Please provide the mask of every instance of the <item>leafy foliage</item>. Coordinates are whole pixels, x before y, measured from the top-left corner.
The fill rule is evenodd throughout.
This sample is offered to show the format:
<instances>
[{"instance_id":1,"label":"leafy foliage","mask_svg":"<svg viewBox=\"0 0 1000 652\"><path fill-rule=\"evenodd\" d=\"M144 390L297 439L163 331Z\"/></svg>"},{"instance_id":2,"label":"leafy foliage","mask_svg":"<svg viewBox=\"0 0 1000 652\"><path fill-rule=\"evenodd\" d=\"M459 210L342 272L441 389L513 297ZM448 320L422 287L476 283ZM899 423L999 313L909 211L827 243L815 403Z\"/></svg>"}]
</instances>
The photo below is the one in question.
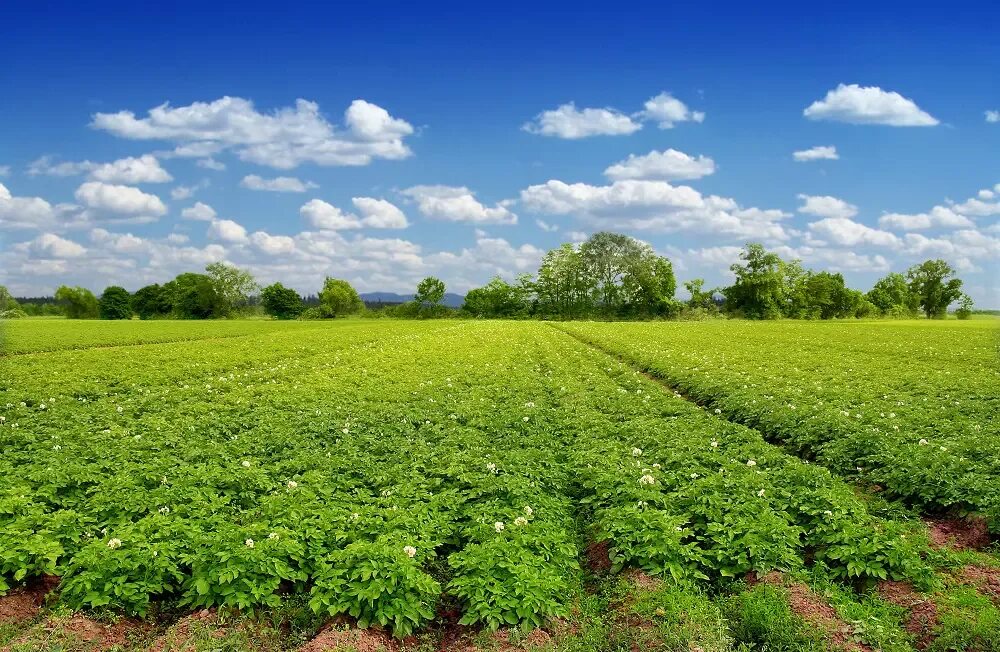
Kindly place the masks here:
<instances>
[{"instance_id":1,"label":"leafy foliage","mask_svg":"<svg viewBox=\"0 0 1000 652\"><path fill-rule=\"evenodd\" d=\"M127 290L119 286L110 286L104 290L99 301L99 309L101 318L110 320L127 319L131 319L132 315L131 297Z\"/></svg>"}]
</instances>

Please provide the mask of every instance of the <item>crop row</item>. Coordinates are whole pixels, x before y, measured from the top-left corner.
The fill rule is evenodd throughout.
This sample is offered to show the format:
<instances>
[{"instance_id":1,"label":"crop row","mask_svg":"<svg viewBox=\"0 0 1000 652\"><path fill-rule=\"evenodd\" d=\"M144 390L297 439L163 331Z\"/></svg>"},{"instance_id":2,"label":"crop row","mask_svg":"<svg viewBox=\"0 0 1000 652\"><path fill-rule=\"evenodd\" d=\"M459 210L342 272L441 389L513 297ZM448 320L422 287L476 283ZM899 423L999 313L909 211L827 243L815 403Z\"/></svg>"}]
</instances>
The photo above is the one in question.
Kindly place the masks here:
<instances>
[{"instance_id":1,"label":"crop row","mask_svg":"<svg viewBox=\"0 0 1000 652\"><path fill-rule=\"evenodd\" d=\"M883 489L925 510L967 509L984 513L994 529L1000 528L1000 423L995 418L1000 406L1000 369L996 365L997 331L987 322L936 324L752 324L739 321L708 324L566 324L567 331L662 378L687 395L738 422L754 427L840 474Z\"/></svg>"},{"instance_id":2,"label":"crop row","mask_svg":"<svg viewBox=\"0 0 1000 652\"><path fill-rule=\"evenodd\" d=\"M106 605L143 614L160 598L195 606L276 605L287 592L308 592L315 611L389 625L402 634L430 621L442 593L461 601L465 623L534 624L565 613L580 578L579 560L583 540L608 540L613 563L697 583L771 570L818 572L838 580L907 579L925 587L933 581L919 527L873 516L847 486L824 469L783 453L750 429L727 422L669 393L627 366L542 323L392 323L262 335L223 341L31 355L10 366L0 402L0 476L11 480L0 488L0 583L45 573L61 575L61 599L73 607Z\"/></svg>"}]
</instances>

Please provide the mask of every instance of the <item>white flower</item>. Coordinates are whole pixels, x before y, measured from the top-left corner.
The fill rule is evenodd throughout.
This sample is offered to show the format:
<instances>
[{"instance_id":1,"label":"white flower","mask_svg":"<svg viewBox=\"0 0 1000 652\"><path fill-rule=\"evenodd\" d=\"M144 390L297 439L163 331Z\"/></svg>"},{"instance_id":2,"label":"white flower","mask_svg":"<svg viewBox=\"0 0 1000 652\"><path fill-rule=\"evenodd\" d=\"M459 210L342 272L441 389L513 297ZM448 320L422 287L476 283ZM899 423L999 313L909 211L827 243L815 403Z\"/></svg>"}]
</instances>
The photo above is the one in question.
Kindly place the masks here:
<instances>
[{"instance_id":1,"label":"white flower","mask_svg":"<svg viewBox=\"0 0 1000 652\"><path fill-rule=\"evenodd\" d=\"M41 410L45 410L47 408L46 404L42 403L41 402L40 406L39 406Z\"/></svg>"},{"instance_id":2,"label":"white flower","mask_svg":"<svg viewBox=\"0 0 1000 652\"><path fill-rule=\"evenodd\" d=\"M826 510L822 513L827 517L831 517L833 516L833 512L830 510Z\"/></svg>"},{"instance_id":3,"label":"white flower","mask_svg":"<svg viewBox=\"0 0 1000 652\"><path fill-rule=\"evenodd\" d=\"M162 506L164 507L159 508L158 513L166 515L170 513L170 508L166 506Z\"/></svg>"},{"instance_id":4,"label":"white flower","mask_svg":"<svg viewBox=\"0 0 1000 652\"><path fill-rule=\"evenodd\" d=\"M245 546L249 548L254 548L254 543L253 539L249 538L245 540Z\"/></svg>"},{"instance_id":5,"label":"white flower","mask_svg":"<svg viewBox=\"0 0 1000 652\"><path fill-rule=\"evenodd\" d=\"M522 526L527 525L528 521L525 517L521 516L519 516L514 520L514 524L517 526Z\"/></svg>"},{"instance_id":6,"label":"white flower","mask_svg":"<svg viewBox=\"0 0 1000 652\"><path fill-rule=\"evenodd\" d=\"M654 463L651 467L655 470L659 470L661 467L662 466L658 463Z\"/></svg>"},{"instance_id":7,"label":"white flower","mask_svg":"<svg viewBox=\"0 0 1000 652\"><path fill-rule=\"evenodd\" d=\"M697 473L691 473L690 477L693 479L697 479L699 476L699 474Z\"/></svg>"},{"instance_id":8,"label":"white flower","mask_svg":"<svg viewBox=\"0 0 1000 652\"><path fill-rule=\"evenodd\" d=\"M746 464L749 467L755 467L757 463L756 462L755 460L751 459L747 461Z\"/></svg>"},{"instance_id":9,"label":"white flower","mask_svg":"<svg viewBox=\"0 0 1000 652\"><path fill-rule=\"evenodd\" d=\"M168 482L168 480L166 476L162 476L161 479L161 485L166 485Z\"/></svg>"},{"instance_id":10,"label":"white flower","mask_svg":"<svg viewBox=\"0 0 1000 652\"><path fill-rule=\"evenodd\" d=\"M58 445L53 446L53 450L56 451L58 451L62 449L61 445L60 445L56 444Z\"/></svg>"},{"instance_id":11,"label":"white flower","mask_svg":"<svg viewBox=\"0 0 1000 652\"><path fill-rule=\"evenodd\" d=\"M760 489L757 493L758 497L764 497L766 492L765 491L764 489Z\"/></svg>"},{"instance_id":12,"label":"white flower","mask_svg":"<svg viewBox=\"0 0 1000 652\"><path fill-rule=\"evenodd\" d=\"M641 448L635 447L631 450L632 454L632 455L636 457L641 456L643 452Z\"/></svg>"},{"instance_id":13,"label":"white flower","mask_svg":"<svg viewBox=\"0 0 1000 652\"><path fill-rule=\"evenodd\" d=\"M928 445L929 443L927 439L923 439L923 438L919 440L918 444L922 446Z\"/></svg>"},{"instance_id":14,"label":"white flower","mask_svg":"<svg viewBox=\"0 0 1000 652\"><path fill-rule=\"evenodd\" d=\"M269 532L268 539L271 540L277 540L280 538L279 534L275 532L271 532L270 534Z\"/></svg>"},{"instance_id":15,"label":"white flower","mask_svg":"<svg viewBox=\"0 0 1000 652\"><path fill-rule=\"evenodd\" d=\"M121 548L122 542L119 538L113 538L108 541L107 546L111 549L116 549Z\"/></svg>"},{"instance_id":16,"label":"white flower","mask_svg":"<svg viewBox=\"0 0 1000 652\"><path fill-rule=\"evenodd\" d=\"M531 408L535 407L535 403L533 402L526 402L524 405L524 407Z\"/></svg>"},{"instance_id":17,"label":"white flower","mask_svg":"<svg viewBox=\"0 0 1000 652\"><path fill-rule=\"evenodd\" d=\"M359 513L354 512L351 516L352 520L356 520L360 518L360 517Z\"/></svg>"},{"instance_id":18,"label":"white flower","mask_svg":"<svg viewBox=\"0 0 1000 652\"><path fill-rule=\"evenodd\" d=\"M403 551L409 558L413 558L417 552L416 548L408 545L409 546L404 546Z\"/></svg>"},{"instance_id":19,"label":"white flower","mask_svg":"<svg viewBox=\"0 0 1000 652\"><path fill-rule=\"evenodd\" d=\"M498 533L503 531L505 528L505 526L503 522L498 521L494 523L494 528Z\"/></svg>"},{"instance_id":20,"label":"white flower","mask_svg":"<svg viewBox=\"0 0 1000 652\"><path fill-rule=\"evenodd\" d=\"M344 427L342 430L343 435L344 434L348 434L349 433L349 429L348 427Z\"/></svg>"},{"instance_id":21,"label":"white flower","mask_svg":"<svg viewBox=\"0 0 1000 652\"><path fill-rule=\"evenodd\" d=\"M717 408L714 411L715 414L720 414L722 413L721 409Z\"/></svg>"},{"instance_id":22,"label":"white flower","mask_svg":"<svg viewBox=\"0 0 1000 652\"><path fill-rule=\"evenodd\" d=\"M118 413L122 413L123 411L123 407L121 406L117 406L116 409Z\"/></svg>"},{"instance_id":23,"label":"white flower","mask_svg":"<svg viewBox=\"0 0 1000 652\"><path fill-rule=\"evenodd\" d=\"M293 480L289 480L287 483L287 487L290 489L294 489L299 485Z\"/></svg>"},{"instance_id":24,"label":"white flower","mask_svg":"<svg viewBox=\"0 0 1000 652\"><path fill-rule=\"evenodd\" d=\"M490 462L490 463L485 464L488 471L495 474L497 473L497 467L495 463Z\"/></svg>"},{"instance_id":25,"label":"white flower","mask_svg":"<svg viewBox=\"0 0 1000 652\"><path fill-rule=\"evenodd\" d=\"M646 474L639 478L639 483L643 485L654 485L656 481L652 475Z\"/></svg>"},{"instance_id":26,"label":"white flower","mask_svg":"<svg viewBox=\"0 0 1000 652\"><path fill-rule=\"evenodd\" d=\"M719 444L719 442L718 441L713 439L710 444L712 448L718 448Z\"/></svg>"},{"instance_id":27,"label":"white flower","mask_svg":"<svg viewBox=\"0 0 1000 652\"><path fill-rule=\"evenodd\" d=\"M247 460L245 460L241 463L244 468L250 468L251 464L251 462Z\"/></svg>"},{"instance_id":28,"label":"white flower","mask_svg":"<svg viewBox=\"0 0 1000 652\"><path fill-rule=\"evenodd\" d=\"M524 416L522 419L523 422L527 422L529 421L529 417L528 416Z\"/></svg>"},{"instance_id":29,"label":"white flower","mask_svg":"<svg viewBox=\"0 0 1000 652\"><path fill-rule=\"evenodd\" d=\"M529 517L532 516L533 512L532 508L529 506L525 506L523 509L525 515Z\"/></svg>"}]
</instances>

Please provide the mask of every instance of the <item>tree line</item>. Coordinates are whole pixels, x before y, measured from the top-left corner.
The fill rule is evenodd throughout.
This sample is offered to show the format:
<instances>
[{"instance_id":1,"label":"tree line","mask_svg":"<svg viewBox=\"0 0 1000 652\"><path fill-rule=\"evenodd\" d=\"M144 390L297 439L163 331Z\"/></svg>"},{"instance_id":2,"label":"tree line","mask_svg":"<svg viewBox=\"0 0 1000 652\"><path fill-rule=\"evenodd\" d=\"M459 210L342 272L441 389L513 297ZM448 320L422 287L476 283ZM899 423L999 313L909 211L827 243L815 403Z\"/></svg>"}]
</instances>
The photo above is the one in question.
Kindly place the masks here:
<instances>
[{"instance_id":1,"label":"tree line","mask_svg":"<svg viewBox=\"0 0 1000 652\"><path fill-rule=\"evenodd\" d=\"M785 260L756 243L748 243L731 269L736 280L730 286L706 289L704 279L695 278L682 283L690 296L686 301L676 300L677 282L670 259L656 254L650 245L623 234L600 231L579 245L564 244L546 253L536 274L522 274L510 283L498 276L467 294L462 309L450 309L441 304L447 288L442 280L428 276L418 284L413 301L368 312L357 291L345 280L327 277L311 306L296 291L277 282L262 288L248 271L220 262L209 264L203 273L184 272L165 284L150 284L132 293L119 286L109 286L98 297L84 287L61 286L56 290L54 306L66 317L77 319L155 319L159 318L192 319L245 317L262 312L278 319L326 319L361 313L404 318L463 316L487 318L608 319L695 318L720 314L751 319L817 319L877 317L910 318L922 313L929 318L944 318L950 305L958 300L957 317L967 319L974 308L953 268L942 260L928 260L902 273L889 273L866 292L847 287L842 274L805 269L799 260ZM12 318L41 312L27 305L20 306L5 288L0 285L0 317Z\"/></svg>"}]
</instances>

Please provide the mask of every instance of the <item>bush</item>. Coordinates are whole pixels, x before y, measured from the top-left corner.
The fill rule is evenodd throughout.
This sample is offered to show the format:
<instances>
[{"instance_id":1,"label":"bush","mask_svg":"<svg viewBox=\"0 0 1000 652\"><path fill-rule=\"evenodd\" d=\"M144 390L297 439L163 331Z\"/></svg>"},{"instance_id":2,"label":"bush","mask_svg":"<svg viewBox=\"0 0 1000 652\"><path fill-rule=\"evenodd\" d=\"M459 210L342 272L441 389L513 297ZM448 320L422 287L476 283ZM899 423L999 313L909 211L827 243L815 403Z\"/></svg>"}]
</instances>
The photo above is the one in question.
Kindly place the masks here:
<instances>
[{"instance_id":1,"label":"bush","mask_svg":"<svg viewBox=\"0 0 1000 652\"><path fill-rule=\"evenodd\" d=\"M103 291L99 303L100 318L108 320L132 319L131 297L127 290L119 286L110 286Z\"/></svg>"},{"instance_id":2,"label":"bush","mask_svg":"<svg viewBox=\"0 0 1000 652\"><path fill-rule=\"evenodd\" d=\"M294 289L287 288L280 283L275 283L263 289L261 296L261 303L267 313L279 319L293 319L301 314L304 309L301 297Z\"/></svg>"},{"instance_id":3,"label":"bush","mask_svg":"<svg viewBox=\"0 0 1000 652\"><path fill-rule=\"evenodd\" d=\"M331 318L357 313L364 309L364 305L356 290L345 280L327 277L322 290L319 293L320 308L324 317Z\"/></svg>"}]
</instances>

